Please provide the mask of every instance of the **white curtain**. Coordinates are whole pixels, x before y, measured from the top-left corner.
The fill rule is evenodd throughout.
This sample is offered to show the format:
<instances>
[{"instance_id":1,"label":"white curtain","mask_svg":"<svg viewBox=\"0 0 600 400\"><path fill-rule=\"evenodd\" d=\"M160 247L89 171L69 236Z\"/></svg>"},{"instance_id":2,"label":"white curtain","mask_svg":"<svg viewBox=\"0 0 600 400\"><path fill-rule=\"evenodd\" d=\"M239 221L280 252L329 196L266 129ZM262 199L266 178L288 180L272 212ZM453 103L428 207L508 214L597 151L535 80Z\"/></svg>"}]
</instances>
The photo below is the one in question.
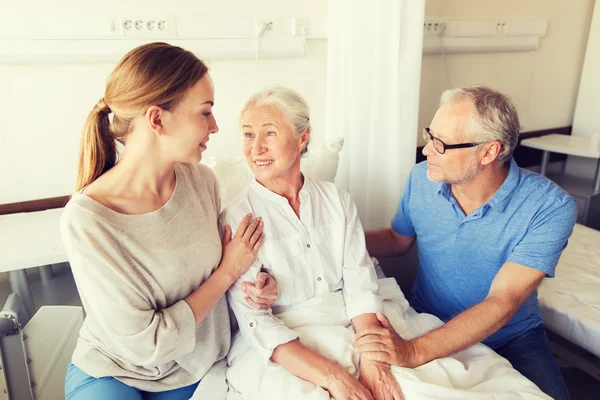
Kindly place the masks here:
<instances>
[{"instance_id":1,"label":"white curtain","mask_svg":"<svg viewBox=\"0 0 600 400\"><path fill-rule=\"evenodd\" d=\"M397 207L407 176L415 162L416 149L425 0L328 0L328 85L327 132L328 140L341 135L345 138L336 183L350 193L358 208L361 220L366 229L387 228Z\"/></svg>"}]
</instances>

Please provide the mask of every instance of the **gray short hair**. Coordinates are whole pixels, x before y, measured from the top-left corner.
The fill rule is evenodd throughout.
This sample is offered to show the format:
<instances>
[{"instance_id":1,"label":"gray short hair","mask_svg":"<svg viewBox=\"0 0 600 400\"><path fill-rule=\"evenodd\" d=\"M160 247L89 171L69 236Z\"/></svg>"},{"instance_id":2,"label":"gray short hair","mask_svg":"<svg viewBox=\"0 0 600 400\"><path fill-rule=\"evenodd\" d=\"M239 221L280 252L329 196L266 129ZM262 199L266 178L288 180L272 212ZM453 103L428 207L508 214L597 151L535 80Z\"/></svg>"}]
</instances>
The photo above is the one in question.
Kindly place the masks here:
<instances>
[{"instance_id":1,"label":"gray short hair","mask_svg":"<svg viewBox=\"0 0 600 400\"><path fill-rule=\"evenodd\" d=\"M509 98L500 92L485 86L477 86L446 90L441 97L439 105L452 104L465 99L470 99L476 108L471 118L467 135L472 140L478 142L500 141L501 147L498 160L505 163L510 160L519 140L520 124L516 108Z\"/></svg>"},{"instance_id":2,"label":"gray short hair","mask_svg":"<svg viewBox=\"0 0 600 400\"><path fill-rule=\"evenodd\" d=\"M256 93L251 96L244 105L240 114L240 120L246 111L251 107L259 105L274 105L280 110L291 125L296 135L300 136L308 129L310 133L311 126L310 123L309 106L303 97L297 92L288 88L280 86L275 86ZM301 153L306 153L308 144Z\"/></svg>"}]
</instances>

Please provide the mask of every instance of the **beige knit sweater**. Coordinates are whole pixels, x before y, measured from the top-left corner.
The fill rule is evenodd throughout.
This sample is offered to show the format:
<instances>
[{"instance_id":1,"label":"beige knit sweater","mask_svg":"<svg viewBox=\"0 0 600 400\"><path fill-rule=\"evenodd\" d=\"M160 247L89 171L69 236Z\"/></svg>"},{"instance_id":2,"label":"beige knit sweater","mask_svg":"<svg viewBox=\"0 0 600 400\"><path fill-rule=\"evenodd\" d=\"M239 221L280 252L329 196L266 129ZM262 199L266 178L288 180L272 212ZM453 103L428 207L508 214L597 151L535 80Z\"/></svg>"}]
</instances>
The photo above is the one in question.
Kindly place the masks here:
<instances>
[{"instance_id":1,"label":"beige knit sweater","mask_svg":"<svg viewBox=\"0 0 600 400\"><path fill-rule=\"evenodd\" d=\"M220 207L218 184L212 171L203 165L175 164L176 186L171 199L162 207L154 212L138 215L126 215L115 212L83 194L75 194L67 205L61 221L61 232L80 296L87 314L72 361L75 365L93 377L112 376L133 387L147 391L163 391L181 387L197 382L215 362L225 357L230 347L230 325L226 300L224 296L197 327L192 311L184 299L204 282L218 265L221 255L221 242L218 229L218 218Z\"/></svg>"}]
</instances>

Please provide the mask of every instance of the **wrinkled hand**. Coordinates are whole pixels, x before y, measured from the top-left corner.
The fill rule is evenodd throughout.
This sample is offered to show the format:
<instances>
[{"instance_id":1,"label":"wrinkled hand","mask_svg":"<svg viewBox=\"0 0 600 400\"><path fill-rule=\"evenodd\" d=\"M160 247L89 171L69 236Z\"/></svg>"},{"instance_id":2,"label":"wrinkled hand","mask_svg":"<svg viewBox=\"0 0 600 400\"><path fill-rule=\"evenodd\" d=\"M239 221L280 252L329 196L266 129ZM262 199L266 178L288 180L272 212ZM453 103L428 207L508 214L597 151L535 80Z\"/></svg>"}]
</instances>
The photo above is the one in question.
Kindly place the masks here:
<instances>
[{"instance_id":1,"label":"wrinkled hand","mask_svg":"<svg viewBox=\"0 0 600 400\"><path fill-rule=\"evenodd\" d=\"M342 370L333 374L329 377L327 385L324 387L329 393L332 398L336 400L374 400L369 390L360 382L346 371Z\"/></svg>"},{"instance_id":2,"label":"wrinkled hand","mask_svg":"<svg viewBox=\"0 0 600 400\"><path fill-rule=\"evenodd\" d=\"M392 365L403 367L414 368L420 365L415 349L411 341L406 341L400 337L391 325L386 317L381 313L377 313L377 318L383 327L369 326L364 328L356 333L355 349L361 354L361 360L365 359L374 361L383 362Z\"/></svg>"},{"instance_id":3,"label":"wrinkled hand","mask_svg":"<svg viewBox=\"0 0 600 400\"><path fill-rule=\"evenodd\" d=\"M360 381L366 388L370 390L375 400L404 400L404 397L397 381L392 373L390 365L385 363L362 359L360 365Z\"/></svg>"},{"instance_id":4,"label":"wrinkled hand","mask_svg":"<svg viewBox=\"0 0 600 400\"><path fill-rule=\"evenodd\" d=\"M249 282L243 282L241 290L247 295L245 301L251 306L256 309L269 309L275 301L278 295L278 288L275 279L267 273L263 272L259 272L255 283Z\"/></svg>"},{"instance_id":5,"label":"wrinkled hand","mask_svg":"<svg viewBox=\"0 0 600 400\"><path fill-rule=\"evenodd\" d=\"M242 220L235 234L232 239L231 227L226 226L223 241L223 254L220 266L223 270L231 276L234 281L247 271L255 260L259 249L264 241L263 224L260 217L252 220L252 215L248 214Z\"/></svg>"}]
</instances>

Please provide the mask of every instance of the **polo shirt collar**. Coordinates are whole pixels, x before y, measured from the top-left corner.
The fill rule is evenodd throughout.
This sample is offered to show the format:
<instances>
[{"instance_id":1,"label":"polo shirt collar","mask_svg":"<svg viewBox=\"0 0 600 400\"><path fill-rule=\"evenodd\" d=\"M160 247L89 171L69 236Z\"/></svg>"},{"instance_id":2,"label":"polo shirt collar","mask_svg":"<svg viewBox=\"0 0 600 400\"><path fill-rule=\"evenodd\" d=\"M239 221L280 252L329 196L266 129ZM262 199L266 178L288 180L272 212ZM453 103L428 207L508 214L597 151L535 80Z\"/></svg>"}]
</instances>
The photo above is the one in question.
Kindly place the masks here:
<instances>
[{"instance_id":1,"label":"polo shirt collar","mask_svg":"<svg viewBox=\"0 0 600 400\"><path fill-rule=\"evenodd\" d=\"M520 181L520 169L513 158L511 158L508 175L503 183L493 196L486 204L493 208L499 212L503 212L505 209ZM451 185L447 183L439 183L434 183L438 186L437 193L444 198L449 201L452 195L451 190Z\"/></svg>"},{"instance_id":2,"label":"polo shirt collar","mask_svg":"<svg viewBox=\"0 0 600 400\"><path fill-rule=\"evenodd\" d=\"M447 183L438 182L434 182L437 187L437 194L441 196L447 200L450 201L451 193L451 189L450 187L451 185Z\"/></svg>"},{"instance_id":3,"label":"polo shirt collar","mask_svg":"<svg viewBox=\"0 0 600 400\"><path fill-rule=\"evenodd\" d=\"M513 158L511 158L508 175L504 182L496 192L492 198L488 202L488 204L499 212L503 212L519 184L520 180L520 169Z\"/></svg>"}]
</instances>

